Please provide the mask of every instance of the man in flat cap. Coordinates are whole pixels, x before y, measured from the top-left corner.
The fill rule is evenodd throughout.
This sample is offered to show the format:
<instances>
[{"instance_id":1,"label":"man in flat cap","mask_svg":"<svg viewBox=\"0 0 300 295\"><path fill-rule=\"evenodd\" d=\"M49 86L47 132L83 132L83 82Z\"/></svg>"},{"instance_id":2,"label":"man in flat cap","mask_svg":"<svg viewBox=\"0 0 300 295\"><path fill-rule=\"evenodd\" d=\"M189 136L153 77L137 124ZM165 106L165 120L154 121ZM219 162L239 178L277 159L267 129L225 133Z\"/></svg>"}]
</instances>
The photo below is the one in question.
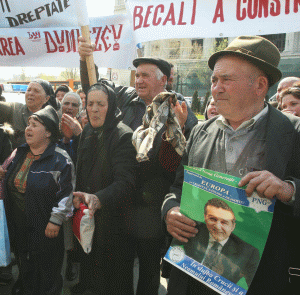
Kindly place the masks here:
<instances>
[{"instance_id":1,"label":"man in flat cap","mask_svg":"<svg viewBox=\"0 0 300 295\"><path fill-rule=\"evenodd\" d=\"M170 186L174 180L176 167L170 174L162 167L160 157L161 146L165 144L160 135L155 137L153 145L153 157L148 161L140 163L138 170L137 184L138 196L125 214L128 222L128 227L133 243L132 250L136 251L139 259L139 280L136 295L157 295L160 282L160 272L161 250L164 244L165 236L161 228L161 221L160 210L165 194L168 193ZM142 57L134 60L132 64L136 67L135 82L135 88L116 85L110 81L103 79L100 80L113 88L117 96L117 103L122 113L122 121L134 130L141 126L143 117L147 108L158 94L166 91L166 87L167 81L170 77L171 67L169 63L163 59L152 57ZM187 137L194 125L198 123L197 119L185 102L181 104L177 103L174 110L177 117L184 125L184 135ZM84 39L80 36L79 41L80 66L82 87L85 93L89 86L85 56L92 54L93 47L86 43ZM169 162L176 162L172 157ZM176 97L180 102L181 97Z\"/></svg>"},{"instance_id":2,"label":"man in flat cap","mask_svg":"<svg viewBox=\"0 0 300 295\"><path fill-rule=\"evenodd\" d=\"M299 122L298 118L285 115L268 105L264 100L270 86L277 82L281 77L281 72L277 69L280 59L280 54L276 46L263 37L255 36L239 36L224 50L213 54L207 63L213 71L211 79L211 89L219 116L213 118L194 128L190 136L182 164L197 167L202 167L236 176L241 178L240 186L248 184L246 192L249 197L255 189L262 198L276 199L274 214L271 228L259 266L246 295L273 294L293 294L292 286L289 281L295 277L289 277L290 267L299 268L299 253L296 233L299 229L300 203L300 183ZM181 214L179 210L183 179L183 166L180 166L177 171L176 179L162 206L162 214L165 228L175 238L182 242L186 242L197 234L196 222ZM168 290L169 295L193 295L202 294L209 295L218 293L174 267L171 273Z\"/></svg>"}]
</instances>

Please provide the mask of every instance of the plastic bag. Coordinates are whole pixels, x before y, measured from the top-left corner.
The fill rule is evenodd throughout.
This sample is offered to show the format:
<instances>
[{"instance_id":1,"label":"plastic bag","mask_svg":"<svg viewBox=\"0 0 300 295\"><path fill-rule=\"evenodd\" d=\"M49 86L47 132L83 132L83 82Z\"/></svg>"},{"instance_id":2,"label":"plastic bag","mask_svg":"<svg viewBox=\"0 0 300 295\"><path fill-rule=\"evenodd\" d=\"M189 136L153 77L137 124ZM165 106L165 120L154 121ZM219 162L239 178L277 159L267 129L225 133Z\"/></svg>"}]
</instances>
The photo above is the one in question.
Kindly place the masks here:
<instances>
[{"instance_id":1,"label":"plastic bag","mask_svg":"<svg viewBox=\"0 0 300 295\"><path fill-rule=\"evenodd\" d=\"M89 210L87 206L81 202L79 210L77 210L73 218L73 232L76 237L81 245L85 253L90 253L92 248L93 234L94 234L95 224L94 217L92 218L89 217Z\"/></svg>"},{"instance_id":2,"label":"plastic bag","mask_svg":"<svg viewBox=\"0 0 300 295\"><path fill-rule=\"evenodd\" d=\"M9 265L11 261L11 257L10 246L7 224L3 200L0 200L0 267L4 267Z\"/></svg>"}]
</instances>

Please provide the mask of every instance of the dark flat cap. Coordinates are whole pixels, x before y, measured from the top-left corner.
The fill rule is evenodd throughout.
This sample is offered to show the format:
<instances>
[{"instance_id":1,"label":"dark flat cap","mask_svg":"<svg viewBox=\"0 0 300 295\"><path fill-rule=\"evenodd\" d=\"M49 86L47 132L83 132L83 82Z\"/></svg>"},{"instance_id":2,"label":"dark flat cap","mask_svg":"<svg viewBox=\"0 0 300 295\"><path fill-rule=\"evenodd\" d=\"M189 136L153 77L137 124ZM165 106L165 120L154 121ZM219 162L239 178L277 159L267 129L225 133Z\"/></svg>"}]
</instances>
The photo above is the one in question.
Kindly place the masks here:
<instances>
[{"instance_id":1,"label":"dark flat cap","mask_svg":"<svg viewBox=\"0 0 300 295\"><path fill-rule=\"evenodd\" d=\"M162 59L153 57L140 57L142 58L137 58L133 60L133 64L136 68L141 64L147 63L156 65L162 72L163 74L167 76L167 79L169 79L171 70L171 66L170 63Z\"/></svg>"},{"instance_id":2,"label":"dark flat cap","mask_svg":"<svg viewBox=\"0 0 300 295\"><path fill-rule=\"evenodd\" d=\"M234 55L239 56L247 60L252 63L260 69L267 75L269 82L269 86L271 86L281 79L282 74L278 67L280 60L280 52L274 44L268 40L260 36L239 36L232 41L228 46L228 47L221 51L215 53L209 58L208 63L209 67L213 70L216 62L221 56L230 55Z\"/></svg>"}]
</instances>

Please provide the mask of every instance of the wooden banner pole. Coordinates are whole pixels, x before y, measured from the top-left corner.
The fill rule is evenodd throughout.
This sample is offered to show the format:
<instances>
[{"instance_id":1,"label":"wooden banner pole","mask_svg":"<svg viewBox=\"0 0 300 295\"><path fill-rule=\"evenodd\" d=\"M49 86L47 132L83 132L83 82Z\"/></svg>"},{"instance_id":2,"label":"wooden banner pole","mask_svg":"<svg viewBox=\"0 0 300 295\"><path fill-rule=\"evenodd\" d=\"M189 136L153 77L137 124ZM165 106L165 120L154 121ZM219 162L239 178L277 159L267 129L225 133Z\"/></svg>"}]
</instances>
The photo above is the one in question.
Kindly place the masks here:
<instances>
[{"instance_id":1,"label":"wooden banner pole","mask_svg":"<svg viewBox=\"0 0 300 295\"><path fill-rule=\"evenodd\" d=\"M86 57L87 69L88 70L89 84L92 85L96 83L97 83L95 68L94 60L93 55ZM90 44L91 44L90 31L89 26L87 25L85 26L81 26L81 31L82 35L86 41Z\"/></svg>"}]
</instances>

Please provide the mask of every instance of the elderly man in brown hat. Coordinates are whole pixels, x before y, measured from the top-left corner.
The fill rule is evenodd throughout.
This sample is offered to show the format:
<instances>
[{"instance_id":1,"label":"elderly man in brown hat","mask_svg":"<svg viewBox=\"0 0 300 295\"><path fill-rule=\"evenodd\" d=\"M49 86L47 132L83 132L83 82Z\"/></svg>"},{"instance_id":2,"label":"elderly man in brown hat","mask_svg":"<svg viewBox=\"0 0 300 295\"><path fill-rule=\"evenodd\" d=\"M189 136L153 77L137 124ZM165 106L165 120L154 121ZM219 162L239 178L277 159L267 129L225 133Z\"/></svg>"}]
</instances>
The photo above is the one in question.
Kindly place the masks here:
<instances>
[{"instance_id":1,"label":"elderly man in brown hat","mask_svg":"<svg viewBox=\"0 0 300 295\"><path fill-rule=\"evenodd\" d=\"M255 189L262 198L277 199L271 228L259 266L246 295L273 294L294 294L292 290L294 277L289 275L292 271L291 267L300 269L299 253L296 233L299 229L300 203L300 184L299 121L295 118L286 116L268 105L264 100L270 86L277 82L281 77L281 72L277 69L280 59L280 54L276 46L263 37L255 36L242 36L237 38L224 50L216 53L211 56L208 62L209 67L213 70L211 89L219 115L193 128L182 164L197 167L202 167L221 172L241 178L240 186L248 184L246 192L249 197ZM163 220L167 230L172 236L182 242L186 242L197 234L196 222L181 214L179 210L183 179L183 166L178 169L176 179L162 207ZM168 294L175 295L219 294L212 289L194 279L178 269L173 267L169 283Z\"/></svg>"}]
</instances>

